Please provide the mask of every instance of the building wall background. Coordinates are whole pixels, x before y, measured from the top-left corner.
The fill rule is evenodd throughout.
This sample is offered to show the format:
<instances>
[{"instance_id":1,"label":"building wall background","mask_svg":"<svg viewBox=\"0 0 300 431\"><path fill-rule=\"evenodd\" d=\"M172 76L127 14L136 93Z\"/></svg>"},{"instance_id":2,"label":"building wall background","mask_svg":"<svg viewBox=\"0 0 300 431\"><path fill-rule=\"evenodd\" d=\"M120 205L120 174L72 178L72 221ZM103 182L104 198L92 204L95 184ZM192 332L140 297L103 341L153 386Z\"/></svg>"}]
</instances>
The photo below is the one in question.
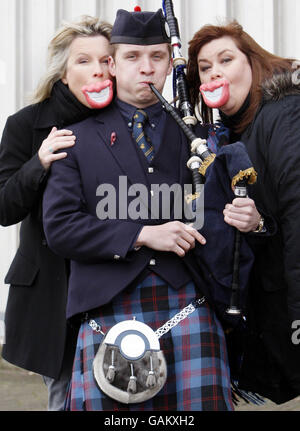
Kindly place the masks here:
<instances>
[{"instance_id":1,"label":"building wall background","mask_svg":"<svg viewBox=\"0 0 300 431\"><path fill-rule=\"evenodd\" d=\"M141 6L142 10L156 10L162 6L162 0L17 0L1 0L0 5L1 26L0 33L0 137L7 117L29 103L28 98L36 86L39 79L45 70L46 54L47 46L54 32L63 20L72 20L83 14L97 15L113 24L117 9L121 8L131 10L137 5ZM216 23L221 21L225 18L236 18L251 36L266 49L276 54L300 59L300 0L173 0L174 8L179 24L183 46L183 53L186 58L188 42L199 28L206 23ZM6 305L8 286L4 285L4 278L18 245L18 226L0 228L0 322ZM165 96L171 98L171 83L169 79L165 92Z\"/></svg>"}]
</instances>

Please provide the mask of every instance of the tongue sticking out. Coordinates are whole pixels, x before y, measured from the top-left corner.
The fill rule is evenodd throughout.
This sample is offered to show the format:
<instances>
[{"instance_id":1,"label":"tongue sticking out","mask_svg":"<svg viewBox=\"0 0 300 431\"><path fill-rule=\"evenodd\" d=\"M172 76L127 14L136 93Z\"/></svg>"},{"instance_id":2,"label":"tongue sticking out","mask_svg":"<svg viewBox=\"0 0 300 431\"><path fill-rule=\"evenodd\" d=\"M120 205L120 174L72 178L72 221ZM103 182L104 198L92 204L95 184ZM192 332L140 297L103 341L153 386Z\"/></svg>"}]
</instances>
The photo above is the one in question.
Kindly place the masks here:
<instances>
[{"instance_id":1,"label":"tongue sticking out","mask_svg":"<svg viewBox=\"0 0 300 431\"><path fill-rule=\"evenodd\" d=\"M221 79L219 80L210 82L209 84L202 84L200 87L200 91L207 106L211 108L220 108L228 102L229 98L229 82L225 79Z\"/></svg>"},{"instance_id":2,"label":"tongue sticking out","mask_svg":"<svg viewBox=\"0 0 300 431\"><path fill-rule=\"evenodd\" d=\"M105 80L105 81L92 84L82 87L82 91L89 105L93 108L99 109L103 108L111 103L113 96L113 84L111 80Z\"/></svg>"}]
</instances>

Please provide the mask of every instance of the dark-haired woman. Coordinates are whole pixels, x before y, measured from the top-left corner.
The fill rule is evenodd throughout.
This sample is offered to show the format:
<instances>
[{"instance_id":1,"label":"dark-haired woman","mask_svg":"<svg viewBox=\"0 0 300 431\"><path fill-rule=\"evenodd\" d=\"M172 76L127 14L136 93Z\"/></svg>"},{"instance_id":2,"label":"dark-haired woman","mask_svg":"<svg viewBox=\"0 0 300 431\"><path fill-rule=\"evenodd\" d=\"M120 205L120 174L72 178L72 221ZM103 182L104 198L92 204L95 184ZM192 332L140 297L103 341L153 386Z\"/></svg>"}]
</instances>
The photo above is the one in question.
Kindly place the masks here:
<instances>
[{"instance_id":1,"label":"dark-haired woman","mask_svg":"<svg viewBox=\"0 0 300 431\"><path fill-rule=\"evenodd\" d=\"M276 56L261 48L236 21L222 26L206 25L199 30L190 42L189 51L188 79L190 83L193 102L200 102L204 122L213 122L213 108L218 108L222 124L230 129L229 144L239 140L244 143L258 175L258 183L249 190L249 199L236 199L224 208L224 221L246 233L255 254L255 262L250 281L248 312L248 322L249 332L246 338L246 348L240 374L240 387L258 392L278 403L282 403L300 394L300 346L294 332L300 319L300 189L300 91L299 80L292 60Z\"/></svg>"}]
</instances>

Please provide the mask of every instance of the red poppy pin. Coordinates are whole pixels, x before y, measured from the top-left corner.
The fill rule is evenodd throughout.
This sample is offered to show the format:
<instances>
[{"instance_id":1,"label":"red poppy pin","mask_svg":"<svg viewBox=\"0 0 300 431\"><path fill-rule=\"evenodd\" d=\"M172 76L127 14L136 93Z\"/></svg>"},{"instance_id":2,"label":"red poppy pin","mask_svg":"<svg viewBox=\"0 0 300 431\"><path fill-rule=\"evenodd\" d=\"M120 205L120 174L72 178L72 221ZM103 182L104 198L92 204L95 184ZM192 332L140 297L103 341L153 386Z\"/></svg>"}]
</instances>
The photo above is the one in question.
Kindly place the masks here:
<instances>
[{"instance_id":1,"label":"red poppy pin","mask_svg":"<svg viewBox=\"0 0 300 431\"><path fill-rule=\"evenodd\" d=\"M110 141L110 145L113 146L115 142L117 137L116 132L112 132L111 135Z\"/></svg>"}]
</instances>

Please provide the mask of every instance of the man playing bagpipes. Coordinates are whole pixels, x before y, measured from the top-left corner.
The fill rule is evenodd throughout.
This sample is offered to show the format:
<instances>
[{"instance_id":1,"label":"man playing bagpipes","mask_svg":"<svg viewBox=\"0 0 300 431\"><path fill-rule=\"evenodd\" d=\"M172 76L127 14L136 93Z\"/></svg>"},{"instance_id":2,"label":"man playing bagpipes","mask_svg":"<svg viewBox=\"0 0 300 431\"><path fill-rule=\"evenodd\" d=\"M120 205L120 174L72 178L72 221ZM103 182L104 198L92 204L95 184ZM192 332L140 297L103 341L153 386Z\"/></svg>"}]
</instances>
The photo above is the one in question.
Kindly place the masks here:
<instances>
[{"instance_id":1,"label":"man playing bagpipes","mask_svg":"<svg viewBox=\"0 0 300 431\"><path fill-rule=\"evenodd\" d=\"M71 269L67 315L68 319L81 321L67 408L71 410L233 410L228 363L223 329L210 302L204 298L207 290L204 273L197 265L195 250L206 248L204 237L173 209L176 196L170 196L169 203L159 198L155 200L155 185L180 185L180 189L193 182L191 172L185 165L190 156L187 138L169 113L165 112L148 85L152 83L161 93L167 76L172 68L170 42L162 12L130 12L118 10L111 41L114 52L109 61L110 72L116 79L116 97L112 104L95 116L70 128L76 136L76 144L68 153L68 157L60 161L53 167L44 197L44 224L48 243L57 253L71 260ZM197 135L205 139L207 131L200 126ZM145 189L149 192L146 198L143 193ZM150 204L155 201L159 209Z\"/></svg>"}]
</instances>

